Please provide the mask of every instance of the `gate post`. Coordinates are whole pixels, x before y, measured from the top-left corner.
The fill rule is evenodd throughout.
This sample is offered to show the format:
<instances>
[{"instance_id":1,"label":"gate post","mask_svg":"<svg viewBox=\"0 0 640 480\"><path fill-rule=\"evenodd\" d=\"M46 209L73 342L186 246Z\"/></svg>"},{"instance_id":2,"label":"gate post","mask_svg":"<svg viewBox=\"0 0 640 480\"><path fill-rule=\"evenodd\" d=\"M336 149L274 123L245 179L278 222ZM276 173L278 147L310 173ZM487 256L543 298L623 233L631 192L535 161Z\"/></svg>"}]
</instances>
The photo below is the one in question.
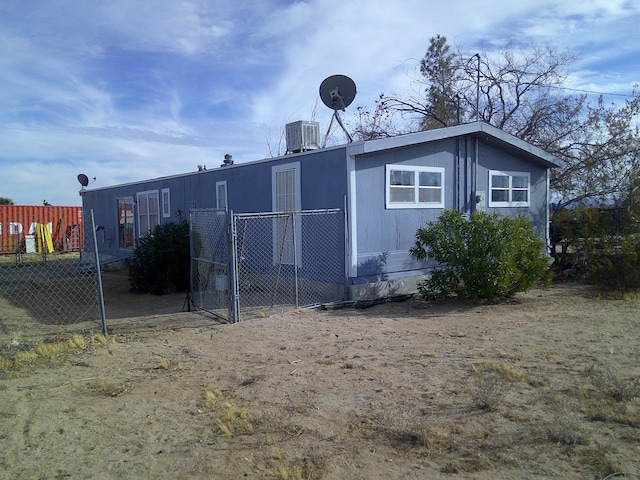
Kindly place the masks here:
<instances>
[{"instance_id":1,"label":"gate post","mask_svg":"<svg viewBox=\"0 0 640 480\"><path fill-rule=\"evenodd\" d=\"M301 232L297 232L296 225L296 214L295 212L291 214L292 224L292 230L293 252L293 265L294 287L295 307L297 311L299 308L299 299L298 276L298 265L299 261L297 253L297 248L296 233L301 234ZM300 224L302 224L302 219L300 219Z\"/></svg>"},{"instance_id":2,"label":"gate post","mask_svg":"<svg viewBox=\"0 0 640 480\"><path fill-rule=\"evenodd\" d=\"M229 274L229 317L233 323L239 322L239 297L238 278L237 239L237 234L235 221L235 217L232 210L230 210L227 216L229 239L229 264L228 268Z\"/></svg>"},{"instance_id":3,"label":"gate post","mask_svg":"<svg viewBox=\"0 0 640 480\"><path fill-rule=\"evenodd\" d=\"M95 260L95 266L97 279L100 309L102 324L102 332L105 337L107 336L107 332L106 317L104 299L104 294L102 282L100 261L97 240L94 213L93 209L90 210L92 233L93 231L93 240Z\"/></svg>"}]
</instances>

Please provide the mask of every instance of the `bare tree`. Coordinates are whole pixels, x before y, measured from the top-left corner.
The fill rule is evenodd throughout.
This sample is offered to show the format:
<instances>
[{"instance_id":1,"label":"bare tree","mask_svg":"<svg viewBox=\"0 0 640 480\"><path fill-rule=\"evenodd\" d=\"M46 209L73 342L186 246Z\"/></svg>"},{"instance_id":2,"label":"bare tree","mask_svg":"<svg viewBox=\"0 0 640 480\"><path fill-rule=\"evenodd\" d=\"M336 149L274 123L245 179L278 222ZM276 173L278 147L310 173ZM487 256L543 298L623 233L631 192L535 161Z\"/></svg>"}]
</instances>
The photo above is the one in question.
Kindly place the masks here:
<instances>
[{"instance_id":1,"label":"bare tree","mask_svg":"<svg viewBox=\"0 0 640 480\"><path fill-rule=\"evenodd\" d=\"M399 94L395 93L381 96L379 100L388 110L398 112L403 119L412 118L417 126L416 130L424 130L453 125L460 122L461 114L460 107L460 87L465 80L464 73L464 66L461 62L459 55L451 52L445 36L438 35L430 39L430 44L426 53L419 63L419 75L409 78L411 90L409 94Z\"/></svg>"},{"instance_id":2,"label":"bare tree","mask_svg":"<svg viewBox=\"0 0 640 480\"><path fill-rule=\"evenodd\" d=\"M420 64L421 78L413 79L412 94L381 96L380 101L389 109L419 119L422 130L478 119L487 122L556 156L563 161L563 166L552 171L551 186L555 203L555 212L583 202L616 201L623 196L630 183L640 170L640 138L637 121L640 115L640 97L635 89L623 105L605 104L602 97L590 103L587 94L576 94L565 87L570 68L577 58L572 52L535 46L528 50L517 51L510 45L494 56L485 52L471 56L465 55L460 47L454 56L446 44L446 38L439 35L430 39L430 47ZM457 102L455 122L452 107Z\"/></svg>"},{"instance_id":3,"label":"bare tree","mask_svg":"<svg viewBox=\"0 0 640 480\"><path fill-rule=\"evenodd\" d=\"M369 140L381 138L385 138L397 135L401 132L396 125L394 121L394 110L387 107L383 92L374 102L374 108L367 108L363 106L358 106L354 115L354 119L350 121L345 122L351 132L351 136L356 140Z\"/></svg>"}]
</instances>

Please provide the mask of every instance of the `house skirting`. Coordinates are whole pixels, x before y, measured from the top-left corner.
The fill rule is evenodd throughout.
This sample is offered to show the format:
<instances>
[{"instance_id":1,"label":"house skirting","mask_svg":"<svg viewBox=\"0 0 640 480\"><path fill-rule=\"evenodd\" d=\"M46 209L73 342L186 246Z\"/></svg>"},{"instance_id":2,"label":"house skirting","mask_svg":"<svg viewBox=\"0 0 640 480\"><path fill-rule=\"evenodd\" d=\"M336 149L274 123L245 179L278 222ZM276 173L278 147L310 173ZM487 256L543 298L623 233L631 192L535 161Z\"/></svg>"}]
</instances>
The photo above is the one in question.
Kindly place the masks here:
<instances>
[{"instance_id":1,"label":"house skirting","mask_svg":"<svg viewBox=\"0 0 640 480\"><path fill-rule=\"evenodd\" d=\"M348 300L352 301L356 301L378 299L393 297L399 295L408 295L418 293L418 285L423 281L428 278L428 275L418 275L416 276L408 277L396 279L384 280L368 283L353 285L348 285L347 296Z\"/></svg>"}]
</instances>

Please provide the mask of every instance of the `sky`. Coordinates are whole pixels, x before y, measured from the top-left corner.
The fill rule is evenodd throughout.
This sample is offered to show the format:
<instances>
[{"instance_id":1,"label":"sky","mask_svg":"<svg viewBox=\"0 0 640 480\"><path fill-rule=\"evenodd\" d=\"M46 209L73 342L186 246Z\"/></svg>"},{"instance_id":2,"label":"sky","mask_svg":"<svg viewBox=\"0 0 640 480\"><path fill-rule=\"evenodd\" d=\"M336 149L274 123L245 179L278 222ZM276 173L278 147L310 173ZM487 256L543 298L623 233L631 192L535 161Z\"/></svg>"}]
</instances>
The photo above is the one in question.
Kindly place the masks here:
<instances>
[{"instance_id":1,"label":"sky","mask_svg":"<svg viewBox=\"0 0 640 480\"><path fill-rule=\"evenodd\" d=\"M286 150L282 133L287 122L316 119L323 138L333 113L321 103L318 90L322 80L334 74L348 75L358 86L354 103L342 114L345 121L353 120L357 106L371 107L381 92L401 94L415 88L416 69L429 45L429 38L439 34L471 56L478 52L490 55L510 44L522 48L547 45L577 53L578 59L571 67L567 86L573 89L618 94L604 98L620 104L640 80L640 0L447 0L341 0L286 1L282 0L45 0L1 0L0 5L0 197L12 199L16 205L81 205L77 175L83 173L91 180L88 189L195 171L198 165L219 168L226 153L232 155L236 164L281 155ZM332 143L347 142L339 129L332 133Z\"/></svg>"}]
</instances>

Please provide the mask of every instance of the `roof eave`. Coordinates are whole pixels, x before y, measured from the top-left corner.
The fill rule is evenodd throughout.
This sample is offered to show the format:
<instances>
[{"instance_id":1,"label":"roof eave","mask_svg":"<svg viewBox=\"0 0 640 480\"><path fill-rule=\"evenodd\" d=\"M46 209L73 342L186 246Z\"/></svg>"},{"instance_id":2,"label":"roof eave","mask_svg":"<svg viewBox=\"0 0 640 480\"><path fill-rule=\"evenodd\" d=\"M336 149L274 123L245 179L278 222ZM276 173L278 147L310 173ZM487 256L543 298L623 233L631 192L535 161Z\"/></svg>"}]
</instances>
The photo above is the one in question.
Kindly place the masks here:
<instances>
[{"instance_id":1,"label":"roof eave","mask_svg":"<svg viewBox=\"0 0 640 480\"><path fill-rule=\"evenodd\" d=\"M394 137L364 141L352 144L348 147L350 155L359 155L397 148L405 147L429 142L470 135L486 135L487 140L492 139L496 143L523 153L529 158L550 168L561 166L562 162L556 157L535 146L485 122L480 121L418 132Z\"/></svg>"}]
</instances>

